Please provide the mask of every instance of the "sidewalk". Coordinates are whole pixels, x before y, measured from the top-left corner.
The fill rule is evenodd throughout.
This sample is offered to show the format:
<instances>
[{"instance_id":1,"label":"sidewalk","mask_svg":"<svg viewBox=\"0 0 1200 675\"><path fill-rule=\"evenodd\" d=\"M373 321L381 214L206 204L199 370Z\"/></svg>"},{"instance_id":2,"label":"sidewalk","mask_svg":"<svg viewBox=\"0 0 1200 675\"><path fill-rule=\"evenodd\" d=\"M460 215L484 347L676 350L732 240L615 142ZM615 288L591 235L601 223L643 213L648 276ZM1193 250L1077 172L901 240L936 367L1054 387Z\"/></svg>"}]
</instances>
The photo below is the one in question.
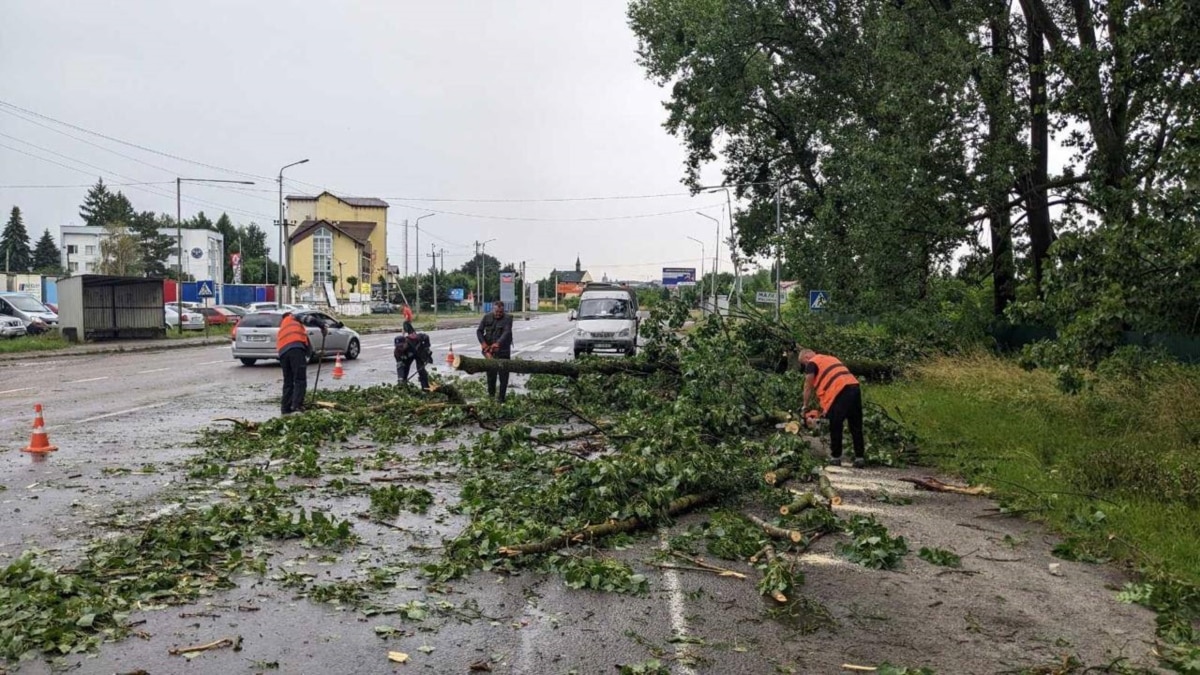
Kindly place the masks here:
<instances>
[{"instance_id":1,"label":"sidewalk","mask_svg":"<svg viewBox=\"0 0 1200 675\"><path fill-rule=\"evenodd\" d=\"M135 352L149 352L210 345L227 345L230 341L230 336L137 340L119 340L98 342L72 346L57 350L35 351L0 354L0 363L25 360ZM475 326L479 318L446 319L438 321L435 331ZM396 326L379 326L358 331L362 336L381 333L399 333L403 327L398 323Z\"/></svg>"}]
</instances>

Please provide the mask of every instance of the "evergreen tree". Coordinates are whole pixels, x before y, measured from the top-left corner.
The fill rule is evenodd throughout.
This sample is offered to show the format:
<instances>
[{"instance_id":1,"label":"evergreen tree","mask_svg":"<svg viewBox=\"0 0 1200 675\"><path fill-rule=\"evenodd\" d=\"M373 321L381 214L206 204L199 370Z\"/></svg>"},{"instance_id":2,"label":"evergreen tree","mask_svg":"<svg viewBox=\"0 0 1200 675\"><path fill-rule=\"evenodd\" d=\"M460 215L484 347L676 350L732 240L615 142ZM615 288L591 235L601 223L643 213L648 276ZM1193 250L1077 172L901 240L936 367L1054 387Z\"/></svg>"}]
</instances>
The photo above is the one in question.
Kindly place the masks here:
<instances>
[{"instance_id":1,"label":"evergreen tree","mask_svg":"<svg viewBox=\"0 0 1200 675\"><path fill-rule=\"evenodd\" d=\"M107 212L105 214L106 220L100 224L116 223L128 226L137 215L129 199L121 192L117 192L113 197L108 206Z\"/></svg>"},{"instance_id":2,"label":"evergreen tree","mask_svg":"<svg viewBox=\"0 0 1200 675\"><path fill-rule=\"evenodd\" d=\"M173 220L166 216L157 216L152 212L147 211L134 216L128 224L129 234L137 240L140 254L140 263L142 274L151 277L166 277L171 264L169 260L176 246L174 237L162 233L160 228L172 226Z\"/></svg>"},{"instance_id":3,"label":"evergreen tree","mask_svg":"<svg viewBox=\"0 0 1200 675\"><path fill-rule=\"evenodd\" d=\"M33 258L29 238L22 219L19 207L13 206L9 219L0 238L0 264L3 264L6 272L26 272L32 268Z\"/></svg>"},{"instance_id":4,"label":"evergreen tree","mask_svg":"<svg viewBox=\"0 0 1200 675\"><path fill-rule=\"evenodd\" d=\"M97 183L89 190L81 207L79 214L85 225L90 226L102 226L107 222L110 206L114 196L104 184L102 179L98 179Z\"/></svg>"},{"instance_id":5,"label":"evergreen tree","mask_svg":"<svg viewBox=\"0 0 1200 675\"><path fill-rule=\"evenodd\" d=\"M58 275L61 271L61 261L58 247L49 230L46 229L36 245L33 254L33 261L32 265L35 271L44 274L51 274Z\"/></svg>"}]
</instances>

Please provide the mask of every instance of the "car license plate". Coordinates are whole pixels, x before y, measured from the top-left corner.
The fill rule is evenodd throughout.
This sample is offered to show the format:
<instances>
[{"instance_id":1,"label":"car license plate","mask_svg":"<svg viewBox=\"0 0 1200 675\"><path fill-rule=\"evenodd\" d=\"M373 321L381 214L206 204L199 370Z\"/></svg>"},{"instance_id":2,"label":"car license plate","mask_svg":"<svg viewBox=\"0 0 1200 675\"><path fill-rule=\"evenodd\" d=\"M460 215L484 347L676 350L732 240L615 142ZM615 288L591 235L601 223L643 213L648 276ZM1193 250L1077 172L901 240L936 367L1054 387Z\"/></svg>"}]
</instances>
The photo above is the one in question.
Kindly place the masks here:
<instances>
[{"instance_id":1,"label":"car license plate","mask_svg":"<svg viewBox=\"0 0 1200 675\"><path fill-rule=\"evenodd\" d=\"M245 338L247 342L267 342L267 336L260 336L252 335Z\"/></svg>"},{"instance_id":2,"label":"car license plate","mask_svg":"<svg viewBox=\"0 0 1200 675\"><path fill-rule=\"evenodd\" d=\"M609 349L613 348L611 344L603 343L599 343L595 345L596 350L597 349Z\"/></svg>"}]
</instances>

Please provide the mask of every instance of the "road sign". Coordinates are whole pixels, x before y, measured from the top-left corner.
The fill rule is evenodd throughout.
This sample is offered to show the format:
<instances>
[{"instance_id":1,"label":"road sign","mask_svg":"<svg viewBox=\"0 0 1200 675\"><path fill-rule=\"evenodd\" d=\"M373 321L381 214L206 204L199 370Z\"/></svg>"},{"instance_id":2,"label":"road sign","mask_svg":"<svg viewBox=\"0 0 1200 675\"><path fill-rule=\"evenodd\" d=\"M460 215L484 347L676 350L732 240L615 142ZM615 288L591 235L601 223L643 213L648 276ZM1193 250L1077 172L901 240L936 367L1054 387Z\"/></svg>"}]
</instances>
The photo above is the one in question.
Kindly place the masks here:
<instances>
[{"instance_id":1,"label":"road sign","mask_svg":"<svg viewBox=\"0 0 1200 675\"><path fill-rule=\"evenodd\" d=\"M516 274L513 272L500 272L500 300L505 303L507 308L512 309L516 300L515 287L515 280Z\"/></svg>"},{"instance_id":2,"label":"road sign","mask_svg":"<svg viewBox=\"0 0 1200 675\"><path fill-rule=\"evenodd\" d=\"M776 301L777 293L773 292L757 291L755 299L756 303L763 304L774 304Z\"/></svg>"},{"instance_id":3,"label":"road sign","mask_svg":"<svg viewBox=\"0 0 1200 675\"><path fill-rule=\"evenodd\" d=\"M663 268L663 286L670 288L675 287L681 284L691 283L695 283L696 279L696 268Z\"/></svg>"},{"instance_id":4,"label":"road sign","mask_svg":"<svg viewBox=\"0 0 1200 675\"><path fill-rule=\"evenodd\" d=\"M197 295L202 298L209 298L214 297L214 295L210 282L201 282Z\"/></svg>"},{"instance_id":5,"label":"road sign","mask_svg":"<svg viewBox=\"0 0 1200 675\"><path fill-rule=\"evenodd\" d=\"M809 293L808 303L811 311L822 311L830 301L830 295L828 291L820 290L810 290Z\"/></svg>"},{"instance_id":6,"label":"road sign","mask_svg":"<svg viewBox=\"0 0 1200 675\"><path fill-rule=\"evenodd\" d=\"M449 292L449 299L456 301L463 301L465 296L463 288L452 288Z\"/></svg>"}]
</instances>

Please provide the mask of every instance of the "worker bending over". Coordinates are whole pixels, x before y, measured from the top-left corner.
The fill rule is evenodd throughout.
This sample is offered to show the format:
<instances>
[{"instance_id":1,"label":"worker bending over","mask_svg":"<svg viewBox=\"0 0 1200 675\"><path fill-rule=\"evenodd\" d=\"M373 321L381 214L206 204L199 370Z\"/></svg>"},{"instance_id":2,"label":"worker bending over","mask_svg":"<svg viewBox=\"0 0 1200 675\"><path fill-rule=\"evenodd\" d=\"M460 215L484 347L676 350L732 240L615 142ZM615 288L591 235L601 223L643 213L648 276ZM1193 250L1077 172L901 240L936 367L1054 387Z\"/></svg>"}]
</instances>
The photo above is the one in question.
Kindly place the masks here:
<instances>
[{"instance_id":1,"label":"worker bending over","mask_svg":"<svg viewBox=\"0 0 1200 675\"><path fill-rule=\"evenodd\" d=\"M802 410L807 411L815 391L818 409L829 420L831 453L828 461L830 465L840 466L842 462L843 444L843 424L848 421L854 448L853 467L860 468L865 467L865 446L863 434L863 412L861 392L858 381L844 364L835 357L816 353L810 349L799 347L799 361L805 376Z\"/></svg>"}]
</instances>

